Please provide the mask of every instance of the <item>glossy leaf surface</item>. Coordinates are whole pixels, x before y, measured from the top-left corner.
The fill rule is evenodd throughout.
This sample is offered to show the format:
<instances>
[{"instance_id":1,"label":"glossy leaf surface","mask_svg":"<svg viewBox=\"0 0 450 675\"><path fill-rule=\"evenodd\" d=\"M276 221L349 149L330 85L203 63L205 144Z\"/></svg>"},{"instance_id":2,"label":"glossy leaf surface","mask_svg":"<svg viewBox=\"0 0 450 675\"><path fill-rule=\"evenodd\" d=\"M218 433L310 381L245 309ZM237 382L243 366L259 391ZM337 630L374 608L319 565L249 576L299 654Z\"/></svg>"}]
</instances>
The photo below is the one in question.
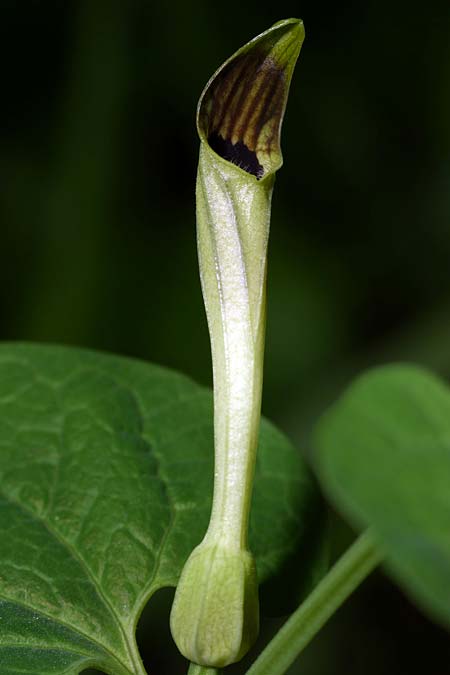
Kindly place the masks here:
<instances>
[{"instance_id":1,"label":"glossy leaf surface","mask_svg":"<svg viewBox=\"0 0 450 675\"><path fill-rule=\"evenodd\" d=\"M186 557L201 538L207 525L211 502L213 462L212 393L182 375L139 361L61 347L26 345L2 345L0 351L0 659L2 675L76 674L91 665L113 675L144 673L134 641L135 626L144 604L158 588L175 585ZM251 527L251 545L256 556L260 580L270 577L298 545L307 529L305 519L318 495L300 455L276 429L265 421L262 426Z\"/></svg>"}]
</instances>

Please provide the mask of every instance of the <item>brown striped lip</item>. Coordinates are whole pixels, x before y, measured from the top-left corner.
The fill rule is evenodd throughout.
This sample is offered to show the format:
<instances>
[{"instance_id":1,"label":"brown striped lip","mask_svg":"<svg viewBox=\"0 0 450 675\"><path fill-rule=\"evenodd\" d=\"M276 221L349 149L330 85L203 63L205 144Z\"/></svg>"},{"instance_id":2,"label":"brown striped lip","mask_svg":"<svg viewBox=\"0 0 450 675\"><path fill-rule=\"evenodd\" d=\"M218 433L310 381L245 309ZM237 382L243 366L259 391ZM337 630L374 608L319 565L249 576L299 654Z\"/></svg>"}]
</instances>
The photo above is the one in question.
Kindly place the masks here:
<instances>
[{"instance_id":1,"label":"brown striped lip","mask_svg":"<svg viewBox=\"0 0 450 675\"><path fill-rule=\"evenodd\" d=\"M199 126L212 149L220 156L260 179L280 163L281 157L279 134L287 92L287 87L284 69L277 65L266 48L263 44L254 46L251 50L239 54L221 69L204 94L199 111Z\"/></svg>"}]
</instances>

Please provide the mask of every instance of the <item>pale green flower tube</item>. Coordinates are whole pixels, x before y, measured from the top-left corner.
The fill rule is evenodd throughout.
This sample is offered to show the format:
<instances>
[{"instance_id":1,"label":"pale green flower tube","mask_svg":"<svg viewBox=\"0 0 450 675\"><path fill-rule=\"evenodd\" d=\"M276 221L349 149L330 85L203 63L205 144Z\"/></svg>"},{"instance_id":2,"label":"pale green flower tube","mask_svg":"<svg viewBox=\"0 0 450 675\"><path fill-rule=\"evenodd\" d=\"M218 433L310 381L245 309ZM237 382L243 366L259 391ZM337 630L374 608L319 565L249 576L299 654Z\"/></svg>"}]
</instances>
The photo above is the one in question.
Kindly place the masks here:
<instances>
[{"instance_id":1,"label":"pale green flower tube","mask_svg":"<svg viewBox=\"0 0 450 675\"><path fill-rule=\"evenodd\" d=\"M214 382L215 467L213 504L209 527L201 544L193 551L184 568L176 593L171 615L171 631L180 651L191 661L206 666L221 667L241 659L257 637L259 619L256 571L253 558L247 547L248 523L260 417L265 327L265 288L271 201L275 172L281 166L280 131L292 74L304 38L303 24L300 20L290 19L278 23L243 47L218 70L206 86L198 104L197 125L201 142L197 186L197 224L200 273L211 341Z\"/></svg>"}]
</instances>

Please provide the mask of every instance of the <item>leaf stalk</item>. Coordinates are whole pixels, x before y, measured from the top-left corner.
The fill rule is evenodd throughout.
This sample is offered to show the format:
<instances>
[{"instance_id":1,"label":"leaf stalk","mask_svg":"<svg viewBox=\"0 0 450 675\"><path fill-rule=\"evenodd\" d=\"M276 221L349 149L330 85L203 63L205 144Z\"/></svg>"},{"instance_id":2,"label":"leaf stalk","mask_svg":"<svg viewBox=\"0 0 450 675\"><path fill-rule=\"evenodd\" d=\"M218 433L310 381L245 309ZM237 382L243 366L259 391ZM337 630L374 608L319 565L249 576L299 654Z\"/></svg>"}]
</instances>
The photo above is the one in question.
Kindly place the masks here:
<instances>
[{"instance_id":1,"label":"leaf stalk","mask_svg":"<svg viewBox=\"0 0 450 675\"><path fill-rule=\"evenodd\" d=\"M246 675L283 675L298 656L328 620L360 584L382 560L382 556L369 531L365 531L343 555L302 604L290 617L248 670Z\"/></svg>"}]
</instances>

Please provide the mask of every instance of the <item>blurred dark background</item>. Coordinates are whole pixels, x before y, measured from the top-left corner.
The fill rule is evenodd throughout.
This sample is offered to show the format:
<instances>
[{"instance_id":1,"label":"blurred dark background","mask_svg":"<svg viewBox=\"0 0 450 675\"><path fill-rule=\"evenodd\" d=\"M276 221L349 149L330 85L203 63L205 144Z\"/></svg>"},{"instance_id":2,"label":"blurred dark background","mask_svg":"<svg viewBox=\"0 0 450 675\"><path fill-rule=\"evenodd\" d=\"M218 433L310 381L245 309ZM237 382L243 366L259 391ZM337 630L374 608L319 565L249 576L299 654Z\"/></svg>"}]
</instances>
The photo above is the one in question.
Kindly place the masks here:
<instances>
[{"instance_id":1,"label":"blurred dark background","mask_svg":"<svg viewBox=\"0 0 450 675\"><path fill-rule=\"evenodd\" d=\"M300 16L308 33L293 82L282 138L285 160L274 194L269 271L268 326L263 410L307 452L311 423L357 372L371 365L399 359L417 361L450 377L450 4L448 0L331 2L243 2L116 0L0 0L0 46L2 69L0 120L0 339L60 342L131 355L179 369L206 385L211 383L209 344L198 278L195 244L194 189L198 146L194 118L197 98L210 75L235 49L282 17ZM375 574L345 606L289 672L308 675L450 673L450 636L421 616L382 574ZM185 672L184 662L167 663L167 650L173 651L167 629L168 592L163 592L141 621L141 647L154 673Z\"/></svg>"}]
</instances>

